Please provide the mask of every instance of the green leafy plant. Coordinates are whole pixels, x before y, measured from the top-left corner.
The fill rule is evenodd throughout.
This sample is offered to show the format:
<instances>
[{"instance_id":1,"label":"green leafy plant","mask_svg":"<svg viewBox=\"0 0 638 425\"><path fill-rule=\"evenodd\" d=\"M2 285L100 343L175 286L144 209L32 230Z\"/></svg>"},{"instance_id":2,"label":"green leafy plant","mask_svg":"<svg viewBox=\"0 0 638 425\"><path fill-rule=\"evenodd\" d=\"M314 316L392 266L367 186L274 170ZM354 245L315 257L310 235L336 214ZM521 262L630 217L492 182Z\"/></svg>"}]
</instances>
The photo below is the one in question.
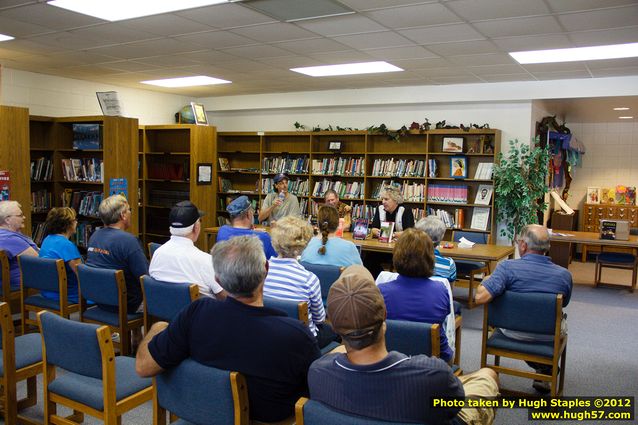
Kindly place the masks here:
<instances>
[{"instance_id":1,"label":"green leafy plant","mask_svg":"<svg viewBox=\"0 0 638 425\"><path fill-rule=\"evenodd\" d=\"M544 200L544 196L548 191L546 184L550 154L549 149L538 146L536 140L533 148L526 144L519 144L518 140L509 140L510 149L507 155L497 154L497 162L494 167L495 195L495 204L498 220L504 222L506 226L500 231L501 236L505 236L512 240L525 225L537 223L538 212L544 212L548 205Z\"/></svg>"}]
</instances>

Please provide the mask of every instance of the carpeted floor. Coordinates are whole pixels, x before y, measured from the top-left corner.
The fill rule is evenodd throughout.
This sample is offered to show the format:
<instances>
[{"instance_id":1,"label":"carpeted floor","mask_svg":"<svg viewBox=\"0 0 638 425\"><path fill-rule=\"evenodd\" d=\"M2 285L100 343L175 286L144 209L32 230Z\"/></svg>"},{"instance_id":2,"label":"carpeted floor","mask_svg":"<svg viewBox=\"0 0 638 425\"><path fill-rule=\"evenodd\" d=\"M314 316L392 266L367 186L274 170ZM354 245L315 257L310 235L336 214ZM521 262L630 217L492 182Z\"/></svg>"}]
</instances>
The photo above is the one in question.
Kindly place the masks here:
<instances>
[{"instance_id":1,"label":"carpeted floor","mask_svg":"<svg viewBox=\"0 0 638 425\"><path fill-rule=\"evenodd\" d=\"M638 292L631 294L627 289L615 288L593 288L594 263L573 262L570 268L576 282L571 302L567 308L569 332L565 392L565 396L638 396ZM480 344L482 321L482 307L463 311L462 350L461 362L466 373L477 369L480 364ZM527 411L522 409L502 410L497 413L495 425L528 424ZM148 403L123 416L123 424L139 425L152 423L152 406ZM603 282L629 283L632 274L628 271L604 269ZM523 391L533 391L530 381L505 375L502 379L502 385L511 389ZM42 404L23 412L29 416L42 420ZM97 420L87 416L85 424L99 424ZM612 421L614 425L636 423L625 421ZM580 423L576 421L561 421L560 424ZM547 424L557 425L555 420ZM24 387L20 385L20 392L24 391ZM66 410L58 409L62 414ZM39 396L41 402L41 390Z\"/></svg>"}]
</instances>

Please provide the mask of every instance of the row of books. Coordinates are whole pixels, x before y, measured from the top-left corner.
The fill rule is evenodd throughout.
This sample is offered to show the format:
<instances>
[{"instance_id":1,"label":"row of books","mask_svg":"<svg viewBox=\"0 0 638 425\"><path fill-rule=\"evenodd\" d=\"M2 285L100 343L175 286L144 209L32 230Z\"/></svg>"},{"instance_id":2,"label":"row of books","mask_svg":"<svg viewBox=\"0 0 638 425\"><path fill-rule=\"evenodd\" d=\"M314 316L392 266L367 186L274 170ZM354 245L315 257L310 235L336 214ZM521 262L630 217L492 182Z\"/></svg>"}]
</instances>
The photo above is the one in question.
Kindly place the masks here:
<instances>
[{"instance_id":1,"label":"row of books","mask_svg":"<svg viewBox=\"0 0 638 425\"><path fill-rule=\"evenodd\" d=\"M362 183L357 181L352 182L332 181L326 179L322 179L324 180L315 182L312 194L314 197L324 196L327 190L331 189L336 191L340 198L347 199L360 199L361 197Z\"/></svg>"},{"instance_id":2,"label":"row of books","mask_svg":"<svg viewBox=\"0 0 638 425\"><path fill-rule=\"evenodd\" d=\"M147 174L149 179L172 180L179 180L184 181L188 180L188 176L190 175L188 161L186 160L182 162L166 161L158 161L154 160L148 162L148 169Z\"/></svg>"},{"instance_id":3,"label":"row of books","mask_svg":"<svg viewBox=\"0 0 638 425\"><path fill-rule=\"evenodd\" d=\"M308 174L309 164L309 158L307 157L292 158L288 157L265 157L262 162L262 173L281 173L304 174Z\"/></svg>"},{"instance_id":4,"label":"row of books","mask_svg":"<svg viewBox=\"0 0 638 425\"><path fill-rule=\"evenodd\" d=\"M356 219L366 219L370 221L373 219L376 207L372 205L355 204L352 208L351 215L353 220Z\"/></svg>"},{"instance_id":5,"label":"row of books","mask_svg":"<svg viewBox=\"0 0 638 425\"><path fill-rule=\"evenodd\" d=\"M402 186L402 193L404 202L422 202L425 198L425 184L421 183L407 183Z\"/></svg>"},{"instance_id":6,"label":"row of books","mask_svg":"<svg viewBox=\"0 0 638 425\"><path fill-rule=\"evenodd\" d=\"M169 208L172 207L179 202L186 200L189 200L190 195L188 191L173 190L155 189L151 189L149 192L149 200L148 202L154 206L160 206Z\"/></svg>"},{"instance_id":7,"label":"row of books","mask_svg":"<svg viewBox=\"0 0 638 425\"><path fill-rule=\"evenodd\" d=\"M103 198L103 193L98 191L86 191L69 189L65 189L65 191L61 194L63 207L71 207L80 215L91 217L98 217L98 208Z\"/></svg>"},{"instance_id":8,"label":"row of books","mask_svg":"<svg viewBox=\"0 0 638 425\"><path fill-rule=\"evenodd\" d=\"M489 180L493 178L492 177L494 164L490 162L488 163L479 163L475 172L474 180L475 179Z\"/></svg>"},{"instance_id":9,"label":"row of books","mask_svg":"<svg viewBox=\"0 0 638 425\"><path fill-rule=\"evenodd\" d=\"M219 175L218 180L218 191L223 192L229 192L233 190L233 188L232 181L229 179L220 177Z\"/></svg>"},{"instance_id":10,"label":"row of books","mask_svg":"<svg viewBox=\"0 0 638 425\"><path fill-rule=\"evenodd\" d=\"M309 186L308 178L304 180L300 179L289 179L288 182L288 192L289 192L297 196L308 196ZM272 178L263 178L262 181L262 194L268 194L274 190L274 183Z\"/></svg>"},{"instance_id":11,"label":"row of books","mask_svg":"<svg viewBox=\"0 0 638 425\"><path fill-rule=\"evenodd\" d=\"M102 177L104 174L102 158L67 158L61 159L63 176L64 180L71 182L85 181L92 182L102 182Z\"/></svg>"},{"instance_id":12,"label":"row of books","mask_svg":"<svg viewBox=\"0 0 638 425\"><path fill-rule=\"evenodd\" d=\"M396 160L393 158L388 159L376 159L373 164L372 176L383 176L406 177L424 177L426 170L426 164L424 160L412 160L402 159Z\"/></svg>"},{"instance_id":13,"label":"row of books","mask_svg":"<svg viewBox=\"0 0 638 425\"><path fill-rule=\"evenodd\" d=\"M42 189L37 191L31 192L31 198L32 212L44 212L49 210L53 206L52 201L52 193L46 189Z\"/></svg>"},{"instance_id":14,"label":"row of books","mask_svg":"<svg viewBox=\"0 0 638 425\"><path fill-rule=\"evenodd\" d=\"M427 209L427 216L435 216L441 219L447 228L462 228L462 224L457 225L460 212L456 212L460 209L456 209L453 214L446 210L442 209L437 209L429 207Z\"/></svg>"},{"instance_id":15,"label":"row of books","mask_svg":"<svg viewBox=\"0 0 638 425\"><path fill-rule=\"evenodd\" d=\"M440 202L464 204L467 203L468 195L468 186L448 185L435 185L429 185L427 193L427 202Z\"/></svg>"},{"instance_id":16,"label":"row of books","mask_svg":"<svg viewBox=\"0 0 638 425\"><path fill-rule=\"evenodd\" d=\"M51 181L52 177L53 168L51 160L48 158L42 157L36 160L31 161L30 168L30 177L32 181Z\"/></svg>"},{"instance_id":17,"label":"row of books","mask_svg":"<svg viewBox=\"0 0 638 425\"><path fill-rule=\"evenodd\" d=\"M315 159L312 160L312 173L318 175L332 175L355 176L364 176L365 170L365 161L364 157L354 158L338 157L340 158L324 158L319 160Z\"/></svg>"},{"instance_id":18,"label":"row of books","mask_svg":"<svg viewBox=\"0 0 638 425\"><path fill-rule=\"evenodd\" d=\"M77 226L76 232L72 240L79 247L87 248L89 240L92 234L98 229L102 227L100 223L94 222L84 221L80 221Z\"/></svg>"},{"instance_id":19,"label":"row of books","mask_svg":"<svg viewBox=\"0 0 638 425\"><path fill-rule=\"evenodd\" d=\"M390 186L395 187L401 190L402 184L398 182L391 180L382 180L381 182L376 185L375 186L372 192L371 197L371 198L376 199L380 198L381 192L381 191Z\"/></svg>"}]
</instances>

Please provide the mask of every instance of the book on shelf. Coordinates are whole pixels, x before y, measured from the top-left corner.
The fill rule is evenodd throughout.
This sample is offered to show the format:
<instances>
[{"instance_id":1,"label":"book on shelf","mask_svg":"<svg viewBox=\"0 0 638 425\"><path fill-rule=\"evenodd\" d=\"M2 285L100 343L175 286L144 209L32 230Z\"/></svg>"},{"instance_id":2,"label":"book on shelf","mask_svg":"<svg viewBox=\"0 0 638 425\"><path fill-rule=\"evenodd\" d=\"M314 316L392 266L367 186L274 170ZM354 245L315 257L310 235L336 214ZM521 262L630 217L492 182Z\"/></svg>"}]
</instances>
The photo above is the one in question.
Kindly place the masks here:
<instances>
[{"instance_id":1,"label":"book on shelf","mask_svg":"<svg viewBox=\"0 0 638 425\"><path fill-rule=\"evenodd\" d=\"M429 159L428 162L428 177L430 178L434 178L438 177L438 161L435 159Z\"/></svg>"},{"instance_id":2,"label":"book on shelf","mask_svg":"<svg viewBox=\"0 0 638 425\"><path fill-rule=\"evenodd\" d=\"M494 164L490 162L488 163L479 163L476 169L474 179L481 180L490 180L492 179L493 169Z\"/></svg>"},{"instance_id":3,"label":"book on shelf","mask_svg":"<svg viewBox=\"0 0 638 425\"><path fill-rule=\"evenodd\" d=\"M354 221L353 234L353 239L358 240L362 240L366 239L368 232L368 225L369 221L366 219L358 219Z\"/></svg>"},{"instance_id":4,"label":"book on shelf","mask_svg":"<svg viewBox=\"0 0 638 425\"><path fill-rule=\"evenodd\" d=\"M488 226L490 214L490 208L480 207L474 207L473 210L471 223L470 228L478 230L486 231Z\"/></svg>"},{"instance_id":5,"label":"book on shelf","mask_svg":"<svg viewBox=\"0 0 638 425\"><path fill-rule=\"evenodd\" d=\"M35 160L31 162L31 172L30 176L32 181L50 181L52 176L53 167L49 158L42 157Z\"/></svg>"},{"instance_id":6,"label":"book on shelf","mask_svg":"<svg viewBox=\"0 0 638 425\"><path fill-rule=\"evenodd\" d=\"M455 229L460 229L464 228L464 224L465 214L464 209L460 208L458 208L454 210L454 223L452 227L457 228Z\"/></svg>"},{"instance_id":7,"label":"book on shelf","mask_svg":"<svg viewBox=\"0 0 638 425\"><path fill-rule=\"evenodd\" d=\"M220 192L229 192L233 190L232 181L229 179L218 176L218 188Z\"/></svg>"},{"instance_id":8,"label":"book on shelf","mask_svg":"<svg viewBox=\"0 0 638 425\"><path fill-rule=\"evenodd\" d=\"M230 171L231 169L228 159L223 157L219 157L218 159L221 171Z\"/></svg>"},{"instance_id":9,"label":"book on shelf","mask_svg":"<svg viewBox=\"0 0 638 425\"><path fill-rule=\"evenodd\" d=\"M394 222L390 222L384 221L385 222L381 222L381 224L379 236L379 242L383 242L388 243L392 241L392 239L394 232L394 228L395 224Z\"/></svg>"},{"instance_id":10,"label":"book on shelf","mask_svg":"<svg viewBox=\"0 0 638 425\"><path fill-rule=\"evenodd\" d=\"M441 185L438 184L434 185L429 185L427 192L427 202L437 202L457 204L463 204L467 203L468 190L468 186L454 185Z\"/></svg>"},{"instance_id":11,"label":"book on shelf","mask_svg":"<svg viewBox=\"0 0 638 425\"><path fill-rule=\"evenodd\" d=\"M446 210L442 209L436 209L429 207L427 209L427 215L432 215L437 217L441 219L447 228L457 228L455 221L455 216Z\"/></svg>"},{"instance_id":12,"label":"book on shelf","mask_svg":"<svg viewBox=\"0 0 638 425\"><path fill-rule=\"evenodd\" d=\"M73 123L72 125L73 137L73 149L79 150L98 149L102 149L102 124Z\"/></svg>"},{"instance_id":13,"label":"book on shelf","mask_svg":"<svg viewBox=\"0 0 638 425\"><path fill-rule=\"evenodd\" d=\"M482 184L478 187L474 203L481 205L490 205L493 192L493 185L486 185Z\"/></svg>"}]
</instances>

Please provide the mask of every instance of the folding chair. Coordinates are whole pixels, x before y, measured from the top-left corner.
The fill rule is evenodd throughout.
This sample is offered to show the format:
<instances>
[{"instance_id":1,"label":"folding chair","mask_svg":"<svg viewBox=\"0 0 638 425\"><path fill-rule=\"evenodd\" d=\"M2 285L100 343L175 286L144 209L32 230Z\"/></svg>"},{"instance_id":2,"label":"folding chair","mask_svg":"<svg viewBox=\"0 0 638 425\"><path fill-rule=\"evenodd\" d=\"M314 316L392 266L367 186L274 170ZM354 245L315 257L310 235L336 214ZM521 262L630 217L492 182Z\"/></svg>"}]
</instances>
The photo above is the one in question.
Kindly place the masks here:
<instances>
[{"instance_id":1,"label":"folding chair","mask_svg":"<svg viewBox=\"0 0 638 425\"><path fill-rule=\"evenodd\" d=\"M166 321L170 321L185 307L199 297L199 290L197 284L179 283L173 283L165 282L154 279L147 275L140 277L142 290L144 307L144 328L147 333L155 319Z\"/></svg>"},{"instance_id":2,"label":"folding chair","mask_svg":"<svg viewBox=\"0 0 638 425\"><path fill-rule=\"evenodd\" d=\"M454 286L464 287L468 287L468 299L467 297L468 308L471 309L475 306L474 299L474 292L479 283L476 279L476 275L487 275L491 272L489 262L462 260L455 260L458 279ZM475 243L484 244L489 243L489 234L463 231L454 231L452 237L455 242L459 242L462 237Z\"/></svg>"}]
</instances>

